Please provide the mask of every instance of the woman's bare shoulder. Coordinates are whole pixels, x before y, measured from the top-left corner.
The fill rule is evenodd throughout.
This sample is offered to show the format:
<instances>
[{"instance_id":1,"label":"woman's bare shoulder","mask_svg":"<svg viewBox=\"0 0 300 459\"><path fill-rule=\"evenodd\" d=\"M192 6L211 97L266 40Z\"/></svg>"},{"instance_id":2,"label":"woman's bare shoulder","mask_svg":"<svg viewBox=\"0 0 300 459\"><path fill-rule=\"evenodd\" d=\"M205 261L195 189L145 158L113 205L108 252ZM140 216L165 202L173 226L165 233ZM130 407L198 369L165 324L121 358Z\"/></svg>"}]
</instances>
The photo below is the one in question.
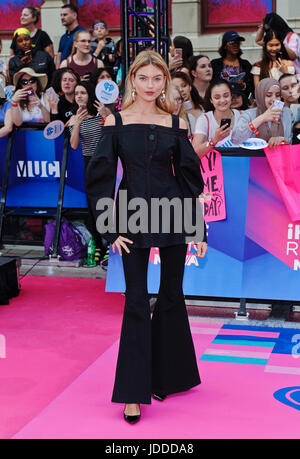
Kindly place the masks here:
<instances>
[{"instance_id":1,"label":"woman's bare shoulder","mask_svg":"<svg viewBox=\"0 0 300 459\"><path fill-rule=\"evenodd\" d=\"M179 128L182 129L188 129L186 121L182 118L179 118Z\"/></svg>"},{"instance_id":2,"label":"woman's bare shoulder","mask_svg":"<svg viewBox=\"0 0 300 459\"><path fill-rule=\"evenodd\" d=\"M114 126L115 124L115 118L113 114L108 115L105 119L105 121L104 125L107 126Z\"/></svg>"}]
</instances>

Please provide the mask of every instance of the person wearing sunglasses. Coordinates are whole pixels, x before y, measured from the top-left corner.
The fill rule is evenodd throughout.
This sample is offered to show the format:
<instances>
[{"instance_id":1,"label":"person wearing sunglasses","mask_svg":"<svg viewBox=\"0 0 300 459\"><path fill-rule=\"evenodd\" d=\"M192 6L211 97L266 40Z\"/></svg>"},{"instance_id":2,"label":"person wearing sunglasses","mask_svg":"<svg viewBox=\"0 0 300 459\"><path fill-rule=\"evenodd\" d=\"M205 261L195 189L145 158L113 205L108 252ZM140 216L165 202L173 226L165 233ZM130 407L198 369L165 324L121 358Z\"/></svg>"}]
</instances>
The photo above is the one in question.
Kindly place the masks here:
<instances>
[{"instance_id":1,"label":"person wearing sunglasses","mask_svg":"<svg viewBox=\"0 0 300 459\"><path fill-rule=\"evenodd\" d=\"M11 101L11 114L13 123L17 126L19 126L24 122L50 122L50 109L48 101L43 91L44 91L47 85L48 78L46 74L42 74L36 73L31 67L26 67L14 74L13 81L16 89Z\"/></svg>"},{"instance_id":2,"label":"person wearing sunglasses","mask_svg":"<svg viewBox=\"0 0 300 459\"><path fill-rule=\"evenodd\" d=\"M75 33L72 52L70 56L62 62L60 68L68 67L72 69L79 74L81 81L88 81L90 78L92 73L96 71L98 67L99 68L104 66L102 60L98 59L91 55L92 36L88 30L81 30Z\"/></svg>"},{"instance_id":3,"label":"person wearing sunglasses","mask_svg":"<svg viewBox=\"0 0 300 459\"><path fill-rule=\"evenodd\" d=\"M32 44L32 40L29 31L23 27L18 29L14 33L14 37L16 48L16 54L9 59L9 73L10 81L13 81L14 74L20 70L24 67L31 67L35 72L39 73L43 73L47 74L50 82L55 69L54 59L45 51L35 48Z\"/></svg>"},{"instance_id":4,"label":"person wearing sunglasses","mask_svg":"<svg viewBox=\"0 0 300 459\"><path fill-rule=\"evenodd\" d=\"M242 88L246 93L247 97L254 92L253 80L253 76L251 73L252 66L249 61L241 58L242 52L240 46L242 41L245 41L245 38L240 36L236 31L227 31L222 38L222 43L219 49L220 58L212 60L211 64L213 71L213 79L224 79L232 83L239 83Z\"/></svg>"}]
</instances>

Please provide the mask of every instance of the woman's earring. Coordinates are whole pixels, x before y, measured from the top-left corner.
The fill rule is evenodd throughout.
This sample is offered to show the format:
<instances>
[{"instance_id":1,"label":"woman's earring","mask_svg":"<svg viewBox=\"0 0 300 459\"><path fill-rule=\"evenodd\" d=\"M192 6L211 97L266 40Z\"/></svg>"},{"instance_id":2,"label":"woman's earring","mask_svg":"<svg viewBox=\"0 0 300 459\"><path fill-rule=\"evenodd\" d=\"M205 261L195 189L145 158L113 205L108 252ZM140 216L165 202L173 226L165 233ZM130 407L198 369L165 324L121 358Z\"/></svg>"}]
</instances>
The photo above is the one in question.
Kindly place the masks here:
<instances>
[{"instance_id":1,"label":"woman's earring","mask_svg":"<svg viewBox=\"0 0 300 459\"><path fill-rule=\"evenodd\" d=\"M135 101L136 97L136 92L135 88L133 88L131 94L131 95L133 102Z\"/></svg>"},{"instance_id":2,"label":"woman's earring","mask_svg":"<svg viewBox=\"0 0 300 459\"><path fill-rule=\"evenodd\" d=\"M164 88L163 87L161 94L161 100L164 104L166 101L166 93Z\"/></svg>"}]
</instances>

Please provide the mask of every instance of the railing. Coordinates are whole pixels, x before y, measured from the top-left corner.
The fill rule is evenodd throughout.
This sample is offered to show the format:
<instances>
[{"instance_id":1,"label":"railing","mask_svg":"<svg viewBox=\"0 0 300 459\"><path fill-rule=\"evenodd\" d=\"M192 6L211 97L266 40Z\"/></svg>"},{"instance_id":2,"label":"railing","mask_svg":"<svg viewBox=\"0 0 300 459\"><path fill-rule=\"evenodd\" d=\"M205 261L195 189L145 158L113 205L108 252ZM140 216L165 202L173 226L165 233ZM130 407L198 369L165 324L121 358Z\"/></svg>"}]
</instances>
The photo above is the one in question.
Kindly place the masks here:
<instances>
[{"instance_id":1,"label":"railing","mask_svg":"<svg viewBox=\"0 0 300 459\"><path fill-rule=\"evenodd\" d=\"M54 217L56 222L52 257L57 258L62 215L64 208L86 208L83 178L83 163L81 149L75 150L70 149L68 130L56 140L48 140L42 135L46 124L42 123L27 123L15 129L5 138L0 139L0 174L2 185L0 207L0 243L2 243L4 218L8 215L38 215ZM63 202L67 192L67 202Z\"/></svg>"}]
</instances>

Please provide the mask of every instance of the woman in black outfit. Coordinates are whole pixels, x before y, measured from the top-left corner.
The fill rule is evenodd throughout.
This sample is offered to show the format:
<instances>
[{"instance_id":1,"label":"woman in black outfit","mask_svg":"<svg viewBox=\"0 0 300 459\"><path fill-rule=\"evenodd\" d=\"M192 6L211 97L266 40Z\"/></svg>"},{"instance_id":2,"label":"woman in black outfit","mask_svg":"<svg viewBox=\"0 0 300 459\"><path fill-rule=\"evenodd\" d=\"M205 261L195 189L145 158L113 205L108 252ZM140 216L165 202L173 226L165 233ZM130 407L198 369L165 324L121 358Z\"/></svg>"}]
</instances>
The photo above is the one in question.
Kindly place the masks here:
<instances>
[{"instance_id":1,"label":"woman in black outfit","mask_svg":"<svg viewBox=\"0 0 300 459\"><path fill-rule=\"evenodd\" d=\"M98 198L114 198L115 184L118 156L121 160L124 172L119 188L115 207L116 225L107 225L106 212L96 211L98 229L122 256L126 285L126 299L112 402L125 403L124 417L127 422L133 423L140 419L140 404L151 404L151 395L160 400L173 393L187 390L199 384L200 380L182 289L182 284L187 246L187 236L186 225L176 232L174 224L178 223L178 214L170 213L170 227L168 232L162 230L162 219L156 220L150 210L155 198L170 200L177 198L182 202L184 198L190 198L195 208L199 202L198 197L203 189L203 181L200 169L200 162L188 139L186 122L172 114L173 106L170 97L170 75L166 64L160 55L153 51L147 50L139 53L129 70L122 111L107 117L96 151L89 164L86 178L87 192L95 207L103 203ZM151 247L159 247L161 260L161 282L155 309L151 321L147 281L148 260ZM131 198L140 198L146 205L149 226L140 232L130 225L135 213L125 206L121 193L127 192L128 204L132 203ZM200 222L196 228L202 233L194 237L198 256L203 257L207 249L205 225L201 214Z\"/></svg>"},{"instance_id":2,"label":"woman in black outfit","mask_svg":"<svg viewBox=\"0 0 300 459\"><path fill-rule=\"evenodd\" d=\"M18 28L14 33L14 37L16 45L16 55L9 59L9 75L12 82L13 80L13 75L17 72L24 67L30 67L34 69L36 73L43 73L47 74L49 83L55 70L55 65L52 57L48 53L48 52L37 49L32 45L32 40L30 36L30 32L24 28Z\"/></svg>"},{"instance_id":3,"label":"woman in black outfit","mask_svg":"<svg viewBox=\"0 0 300 459\"><path fill-rule=\"evenodd\" d=\"M253 76L251 73L252 66L250 62L241 58L242 52L240 48L241 41L245 41L245 38L241 37L236 31L226 31L222 38L222 44L219 50L220 58L212 60L211 63L213 71L213 79L224 79L232 83L239 83L248 97L250 93L254 93Z\"/></svg>"},{"instance_id":4,"label":"woman in black outfit","mask_svg":"<svg viewBox=\"0 0 300 459\"><path fill-rule=\"evenodd\" d=\"M37 27L38 22L40 17L40 9L29 6L23 8L20 19L21 26L29 30L32 42L32 46L37 50L46 51L54 60L54 52L53 43L51 39L47 33ZM14 37L11 44L11 55L17 54L18 50Z\"/></svg>"}]
</instances>

